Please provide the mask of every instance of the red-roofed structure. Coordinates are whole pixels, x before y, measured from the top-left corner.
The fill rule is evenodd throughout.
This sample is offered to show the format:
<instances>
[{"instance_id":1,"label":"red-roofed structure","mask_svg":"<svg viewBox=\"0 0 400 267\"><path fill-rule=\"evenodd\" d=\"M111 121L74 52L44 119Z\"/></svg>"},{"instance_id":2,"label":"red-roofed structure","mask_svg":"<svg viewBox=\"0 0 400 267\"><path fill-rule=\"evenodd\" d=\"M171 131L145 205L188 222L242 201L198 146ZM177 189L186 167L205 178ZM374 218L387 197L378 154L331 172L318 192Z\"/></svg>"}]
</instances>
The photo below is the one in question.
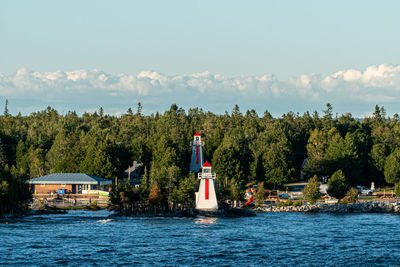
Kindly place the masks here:
<instances>
[{"instance_id":1,"label":"red-roofed structure","mask_svg":"<svg viewBox=\"0 0 400 267\"><path fill-rule=\"evenodd\" d=\"M212 167L208 161L206 161L203 165L202 167Z\"/></svg>"},{"instance_id":2,"label":"red-roofed structure","mask_svg":"<svg viewBox=\"0 0 400 267\"><path fill-rule=\"evenodd\" d=\"M194 136L201 136L197 131Z\"/></svg>"}]
</instances>

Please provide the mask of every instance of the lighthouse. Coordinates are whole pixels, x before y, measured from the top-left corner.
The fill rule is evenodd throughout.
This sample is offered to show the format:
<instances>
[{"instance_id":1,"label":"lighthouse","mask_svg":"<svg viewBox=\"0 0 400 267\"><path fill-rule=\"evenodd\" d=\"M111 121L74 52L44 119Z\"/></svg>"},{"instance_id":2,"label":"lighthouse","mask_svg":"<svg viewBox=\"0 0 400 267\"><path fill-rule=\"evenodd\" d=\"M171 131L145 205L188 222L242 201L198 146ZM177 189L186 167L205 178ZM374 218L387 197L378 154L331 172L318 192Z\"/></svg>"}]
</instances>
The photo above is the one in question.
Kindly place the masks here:
<instances>
[{"instance_id":1,"label":"lighthouse","mask_svg":"<svg viewBox=\"0 0 400 267\"><path fill-rule=\"evenodd\" d=\"M197 131L195 135L194 134L194 139L191 144L192 146L192 154L190 166L190 171L193 172L199 172L204 162L203 154L202 150L202 146L204 146L204 142L201 140L201 136Z\"/></svg>"},{"instance_id":2,"label":"lighthouse","mask_svg":"<svg viewBox=\"0 0 400 267\"><path fill-rule=\"evenodd\" d=\"M215 189L215 185L214 181L216 177L216 174L211 172L212 166L206 161L202 167L202 172L198 172L198 178L200 179L200 183L199 192L196 192L196 209L209 211L218 210L218 206L216 194Z\"/></svg>"}]
</instances>

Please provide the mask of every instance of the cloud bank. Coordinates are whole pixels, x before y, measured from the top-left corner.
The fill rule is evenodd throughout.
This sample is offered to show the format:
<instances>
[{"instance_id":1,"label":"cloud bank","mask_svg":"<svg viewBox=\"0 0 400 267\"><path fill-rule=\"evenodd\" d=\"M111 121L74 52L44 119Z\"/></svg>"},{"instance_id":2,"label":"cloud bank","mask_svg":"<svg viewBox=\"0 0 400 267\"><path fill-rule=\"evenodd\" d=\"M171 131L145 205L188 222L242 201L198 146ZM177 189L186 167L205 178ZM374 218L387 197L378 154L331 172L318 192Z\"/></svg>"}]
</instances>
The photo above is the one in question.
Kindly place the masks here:
<instances>
[{"instance_id":1,"label":"cloud bank","mask_svg":"<svg viewBox=\"0 0 400 267\"><path fill-rule=\"evenodd\" d=\"M239 104L242 110L253 108L261 114L267 109L274 114L280 114L290 111L299 112L320 110L329 102L333 104L335 111L342 113L351 112L356 115L362 115L372 111L375 104L384 105L390 113L397 113L396 106L400 99L400 65L382 64L378 66L370 66L362 71L353 69L341 70L325 77L319 74L306 74L291 78L286 81L281 81L271 74L257 76L247 75L231 77L205 72L170 76L154 71L143 71L138 74L112 74L99 70L87 70L44 72L39 72L21 68L14 74L8 75L0 74L0 97L10 99L10 112L30 113L49 105L62 111L73 110L80 112L92 110L102 106L110 113L123 112L129 107L134 107L138 101L142 102L147 113L166 110L173 102L185 108L200 107L217 113L231 110L235 104Z\"/></svg>"}]
</instances>

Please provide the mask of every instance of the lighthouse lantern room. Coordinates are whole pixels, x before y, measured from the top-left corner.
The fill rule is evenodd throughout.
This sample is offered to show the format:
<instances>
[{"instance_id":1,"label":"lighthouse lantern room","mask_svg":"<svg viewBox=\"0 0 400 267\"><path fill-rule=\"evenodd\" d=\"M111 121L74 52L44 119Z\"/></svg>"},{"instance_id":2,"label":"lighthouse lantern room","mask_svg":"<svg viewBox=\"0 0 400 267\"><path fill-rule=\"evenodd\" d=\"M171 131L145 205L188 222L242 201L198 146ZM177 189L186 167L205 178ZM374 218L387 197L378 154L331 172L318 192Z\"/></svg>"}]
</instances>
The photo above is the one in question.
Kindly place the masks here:
<instances>
[{"instance_id":1,"label":"lighthouse lantern room","mask_svg":"<svg viewBox=\"0 0 400 267\"><path fill-rule=\"evenodd\" d=\"M194 139L191 144L192 146L192 154L190 167L190 171L193 172L199 172L204 162L203 151L202 153L202 148L204 145L204 141L201 140L201 136L200 134L196 132L195 136L194 134Z\"/></svg>"},{"instance_id":2,"label":"lighthouse lantern room","mask_svg":"<svg viewBox=\"0 0 400 267\"><path fill-rule=\"evenodd\" d=\"M196 209L205 210L218 210L218 206L215 189L215 185L214 181L216 177L216 174L211 172L211 165L206 161L202 167L202 172L198 173L198 178L200 179L200 183L199 192L196 192Z\"/></svg>"}]
</instances>

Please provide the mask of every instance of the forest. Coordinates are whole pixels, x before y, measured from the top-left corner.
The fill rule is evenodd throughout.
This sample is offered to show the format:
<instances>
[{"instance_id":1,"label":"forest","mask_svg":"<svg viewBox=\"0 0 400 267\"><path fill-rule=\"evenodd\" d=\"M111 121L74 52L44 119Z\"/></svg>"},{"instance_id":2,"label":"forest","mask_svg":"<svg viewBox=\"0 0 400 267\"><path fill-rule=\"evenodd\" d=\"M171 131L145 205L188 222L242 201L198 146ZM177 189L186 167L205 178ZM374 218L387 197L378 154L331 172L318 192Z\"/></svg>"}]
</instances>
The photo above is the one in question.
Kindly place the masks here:
<instances>
[{"instance_id":1,"label":"forest","mask_svg":"<svg viewBox=\"0 0 400 267\"><path fill-rule=\"evenodd\" d=\"M311 176L328 177L338 170L342 171L350 185L369 185L373 180L377 185L396 184L400 181L400 124L398 115L387 116L384 107L376 106L372 116L364 118L355 118L349 113L334 116L332 105L328 103L322 114L307 112L303 114L289 112L276 119L266 110L262 116L251 110L242 113L237 104L230 113L217 114L197 108L192 108L186 111L174 104L166 112L147 115L142 114L142 106L139 102L134 112L130 107L126 113L118 117L105 114L103 107L93 113L85 113L80 116L73 111L61 115L51 107L27 116L8 114L7 101L4 113L0 118L0 201L2 210L30 199L25 180L56 172L86 173L109 179L122 178L124 170L135 160L144 163L145 169L140 192L135 193L133 198L146 199L155 189L167 202L190 203L198 186L198 182L194 175L189 173L191 147L190 143L195 132L199 132L205 141L204 152L205 160L209 161L217 175L216 183L219 199L241 199L247 186L263 182L266 188L281 188L285 183L306 180Z\"/></svg>"}]
</instances>

